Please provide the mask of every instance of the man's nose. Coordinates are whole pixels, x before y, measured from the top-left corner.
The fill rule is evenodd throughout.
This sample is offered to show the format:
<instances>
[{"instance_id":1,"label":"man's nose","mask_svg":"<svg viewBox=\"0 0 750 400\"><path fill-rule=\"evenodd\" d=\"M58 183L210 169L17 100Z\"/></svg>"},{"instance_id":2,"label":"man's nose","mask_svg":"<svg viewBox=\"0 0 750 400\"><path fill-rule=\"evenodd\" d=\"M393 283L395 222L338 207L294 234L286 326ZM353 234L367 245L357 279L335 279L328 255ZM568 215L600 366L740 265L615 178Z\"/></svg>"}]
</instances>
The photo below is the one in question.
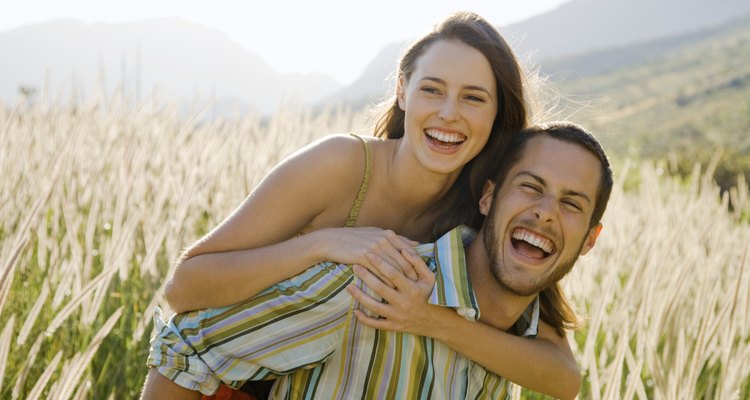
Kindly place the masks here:
<instances>
[{"instance_id":1,"label":"man's nose","mask_svg":"<svg viewBox=\"0 0 750 400\"><path fill-rule=\"evenodd\" d=\"M545 195L539 199L535 205L534 212L536 218L541 222L549 222L553 221L557 211L558 205L556 200L551 196Z\"/></svg>"}]
</instances>

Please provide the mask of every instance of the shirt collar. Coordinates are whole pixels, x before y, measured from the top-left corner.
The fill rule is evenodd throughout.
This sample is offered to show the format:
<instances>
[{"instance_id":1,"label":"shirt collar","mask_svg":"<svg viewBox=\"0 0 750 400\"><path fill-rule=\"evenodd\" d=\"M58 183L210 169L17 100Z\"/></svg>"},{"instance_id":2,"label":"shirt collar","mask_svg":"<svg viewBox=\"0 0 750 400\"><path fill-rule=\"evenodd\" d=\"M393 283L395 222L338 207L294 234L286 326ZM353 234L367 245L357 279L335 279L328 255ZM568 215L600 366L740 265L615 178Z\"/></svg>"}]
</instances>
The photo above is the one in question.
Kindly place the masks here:
<instances>
[{"instance_id":1,"label":"shirt collar","mask_svg":"<svg viewBox=\"0 0 750 400\"><path fill-rule=\"evenodd\" d=\"M455 228L441 237L433 244L424 244L417 247L417 251L424 257L430 268L436 275L436 283L428 302L431 304L455 308L458 314L471 321L477 321L481 315L469 277L466 264L465 247L475 239L477 232L473 229L463 225ZM515 325L516 335L535 337L538 330L539 308L539 300L538 295L524 312Z\"/></svg>"}]
</instances>

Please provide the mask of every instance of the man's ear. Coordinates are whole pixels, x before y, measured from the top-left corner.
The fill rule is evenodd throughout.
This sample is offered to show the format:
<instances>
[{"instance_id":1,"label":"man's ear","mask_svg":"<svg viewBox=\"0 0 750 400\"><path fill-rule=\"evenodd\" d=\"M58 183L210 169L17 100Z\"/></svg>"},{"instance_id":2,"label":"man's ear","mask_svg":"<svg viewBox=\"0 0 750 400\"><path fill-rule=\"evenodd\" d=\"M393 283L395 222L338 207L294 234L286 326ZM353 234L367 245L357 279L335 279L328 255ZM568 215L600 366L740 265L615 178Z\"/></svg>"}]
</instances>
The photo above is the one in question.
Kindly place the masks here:
<instances>
[{"instance_id":1,"label":"man's ear","mask_svg":"<svg viewBox=\"0 0 750 400\"><path fill-rule=\"evenodd\" d=\"M396 93L397 97L397 101L400 109L405 112L405 101L406 103L405 94L405 85L406 83L404 78L403 75L400 75L397 84Z\"/></svg>"},{"instance_id":2,"label":"man's ear","mask_svg":"<svg viewBox=\"0 0 750 400\"><path fill-rule=\"evenodd\" d=\"M603 227L601 223L598 224L591 228L588 233L579 255L584 255L588 253L594 246L599 235Z\"/></svg>"},{"instance_id":3,"label":"man's ear","mask_svg":"<svg viewBox=\"0 0 750 400\"><path fill-rule=\"evenodd\" d=\"M493 201L493 197L495 185L495 183L488 179L484 186L482 197L480 198L479 205L479 210L482 215L487 216L491 207Z\"/></svg>"}]
</instances>

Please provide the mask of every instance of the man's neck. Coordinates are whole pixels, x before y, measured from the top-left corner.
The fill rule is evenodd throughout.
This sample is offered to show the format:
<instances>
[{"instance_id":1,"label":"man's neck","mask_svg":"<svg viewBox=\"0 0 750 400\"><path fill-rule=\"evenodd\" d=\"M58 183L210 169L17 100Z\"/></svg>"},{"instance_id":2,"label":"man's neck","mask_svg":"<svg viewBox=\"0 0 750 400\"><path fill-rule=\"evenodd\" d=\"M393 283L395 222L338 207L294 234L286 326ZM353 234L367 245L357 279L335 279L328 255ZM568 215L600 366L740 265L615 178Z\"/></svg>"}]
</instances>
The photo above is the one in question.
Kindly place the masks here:
<instances>
[{"instance_id":1,"label":"man's neck","mask_svg":"<svg viewBox=\"0 0 750 400\"><path fill-rule=\"evenodd\" d=\"M477 299L481 313L479 321L501 330L506 331L512 327L536 296L518 296L511 293L501 286L490 270L490 261L484 246L483 232L481 230L466 250L466 256L467 268L471 284Z\"/></svg>"}]
</instances>

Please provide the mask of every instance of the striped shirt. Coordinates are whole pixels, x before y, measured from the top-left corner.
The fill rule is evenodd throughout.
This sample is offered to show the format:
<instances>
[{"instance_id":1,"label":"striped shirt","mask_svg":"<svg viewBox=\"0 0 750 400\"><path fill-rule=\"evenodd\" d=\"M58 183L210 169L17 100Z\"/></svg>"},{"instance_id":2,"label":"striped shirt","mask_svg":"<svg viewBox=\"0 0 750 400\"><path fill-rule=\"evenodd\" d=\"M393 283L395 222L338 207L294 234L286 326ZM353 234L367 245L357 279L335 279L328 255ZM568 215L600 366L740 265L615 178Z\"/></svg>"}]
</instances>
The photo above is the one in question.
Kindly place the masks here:
<instances>
[{"instance_id":1,"label":"striped shirt","mask_svg":"<svg viewBox=\"0 0 750 400\"><path fill-rule=\"evenodd\" d=\"M153 339L149 363L163 375L184 387L210 394L216 390L220 381L238 389L245 381L277 378L271 398L302 399L493 399L510 398L510 382L478 365L440 342L427 337L377 330L359 323L352 311L360 306L344 289L352 283L372 295L346 264L321 263L290 279L273 286L251 299L229 307L196 311L176 315L166 325L157 317L157 336ZM458 227L440 238L436 243L419 245L416 249L436 276L436 284L428 302L432 304L450 307L469 320L479 319L480 311L467 274L464 246L474 238L475 232L465 227ZM514 327L518 335L536 337L539 312L538 298L526 310Z\"/></svg>"}]
</instances>

